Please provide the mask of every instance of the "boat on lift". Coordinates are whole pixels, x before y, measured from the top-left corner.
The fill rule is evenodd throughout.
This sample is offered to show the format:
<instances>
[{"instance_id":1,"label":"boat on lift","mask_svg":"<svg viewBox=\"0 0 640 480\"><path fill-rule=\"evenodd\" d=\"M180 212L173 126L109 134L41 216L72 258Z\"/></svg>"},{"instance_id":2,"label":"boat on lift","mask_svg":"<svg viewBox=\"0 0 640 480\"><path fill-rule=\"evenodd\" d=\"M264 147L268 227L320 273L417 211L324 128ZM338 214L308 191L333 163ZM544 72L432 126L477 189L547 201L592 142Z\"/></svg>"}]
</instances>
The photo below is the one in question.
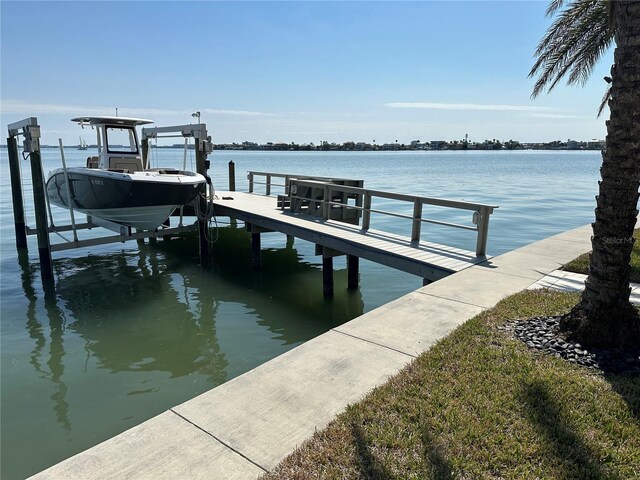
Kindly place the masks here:
<instances>
[{"instance_id":1,"label":"boat on lift","mask_svg":"<svg viewBox=\"0 0 640 480\"><path fill-rule=\"evenodd\" d=\"M163 224L175 209L193 202L201 193L205 193L207 180L202 174L169 168L149 168L142 159L136 130L136 126L154 123L150 120L120 117L79 117L71 120L82 125L90 125L97 130L98 156L88 156L86 166L61 168L50 172L46 186L50 203L65 208L72 208L94 219L101 219L111 223L142 230L152 230Z\"/></svg>"}]
</instances>

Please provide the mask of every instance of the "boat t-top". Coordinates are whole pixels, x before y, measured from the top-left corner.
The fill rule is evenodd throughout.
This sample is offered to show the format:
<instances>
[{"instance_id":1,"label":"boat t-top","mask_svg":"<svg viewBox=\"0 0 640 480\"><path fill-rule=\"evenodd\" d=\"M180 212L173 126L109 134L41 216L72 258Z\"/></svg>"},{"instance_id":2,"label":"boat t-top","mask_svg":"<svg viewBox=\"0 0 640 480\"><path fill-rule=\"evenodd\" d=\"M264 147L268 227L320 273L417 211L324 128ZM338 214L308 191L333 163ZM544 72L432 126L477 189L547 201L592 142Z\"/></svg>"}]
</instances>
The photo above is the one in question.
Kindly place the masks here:
<instances>
[{"instance_id":1,"label":"boat t-top","mask_svg":"<svg viewBox=\"0 0 640 480\"><path fill-rule=\"evenodd\" d=\"M154 123L150 120L120 117L92 117L88 116L71 119L82 125L90 125L97 130L98 155L88 157L84 167L61 168L51 172L47 181L47 193L51 204L66 208L70 207L91 217L142 230L152 230L163 224L175 209L193 202L202 193L206 192L206 178L199 173L167 168L149 168L142 159L135 126Z\"/></svg>"}]
</instances>

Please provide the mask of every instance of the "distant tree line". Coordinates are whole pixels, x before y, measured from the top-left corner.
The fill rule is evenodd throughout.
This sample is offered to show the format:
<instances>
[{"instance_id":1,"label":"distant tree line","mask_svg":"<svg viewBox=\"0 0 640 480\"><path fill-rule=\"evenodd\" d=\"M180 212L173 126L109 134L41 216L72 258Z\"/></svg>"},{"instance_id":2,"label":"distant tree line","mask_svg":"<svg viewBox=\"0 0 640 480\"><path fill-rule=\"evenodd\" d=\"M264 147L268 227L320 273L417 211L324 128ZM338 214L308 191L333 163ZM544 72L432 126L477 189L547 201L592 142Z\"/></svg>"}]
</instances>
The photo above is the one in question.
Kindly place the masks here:
<instances>
[{"instance_id":1,"label":"distant tree line","mask_svg":"<svg viewBox=\"0 0 640 480\"><path fill-rule=\"evenodd\" d=\"M415 140L407 144L395 142L382 144L350 141L341 143L323 141L319 144L309 143L301 144L280 142L276 143L270 142L263 144L247 141L240 143L214 144L214 150L254 150L277 151L404 151L427 150L602 150L604 146L604 140L581 141L570 140L564 141L559 140L548 142L521 142L514 140L502 141L494 139L481 142L472 142L465 140L458 140L448 141L440 140L423 142L419 140Z\"/></svg>"}]
</instances>

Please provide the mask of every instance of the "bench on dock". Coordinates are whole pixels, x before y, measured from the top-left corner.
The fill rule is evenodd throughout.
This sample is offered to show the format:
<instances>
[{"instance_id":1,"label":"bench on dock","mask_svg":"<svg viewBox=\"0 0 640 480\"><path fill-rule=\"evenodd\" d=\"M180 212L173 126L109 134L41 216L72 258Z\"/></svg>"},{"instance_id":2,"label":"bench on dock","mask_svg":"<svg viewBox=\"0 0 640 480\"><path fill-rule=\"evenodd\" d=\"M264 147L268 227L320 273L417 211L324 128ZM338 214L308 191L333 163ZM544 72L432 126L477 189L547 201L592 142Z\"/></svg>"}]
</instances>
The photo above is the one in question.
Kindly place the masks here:
<instances>
[{"instance_id":1,"label":"bench on dock","mask_svg":"<svg viewBox=\"0 0 640 480\"><path fill-rule=\"evenodd\" d=\"M315 215L319 210L324 194L311 186L305 196L297 195L298 201L291 202L290 188L293 180L306 180L327 183L334 185L349 186L361 188L364 186L364 180L332 177L283 174L268 172L249 171L248 176L250 193L254 193L255 185L264 185L265 195L271 195L273 187L281 187L285 193L277 195L277 209L292 209L297 213ZM360 212L356 210L333 210L331 218L353 224L358 224ZM362 206L362 195L335 191L333 199L337 202L346 203L352 199L355 206ZM280 179L283 183L275 183L274 179Z\"/></svg>"}]
</instances>

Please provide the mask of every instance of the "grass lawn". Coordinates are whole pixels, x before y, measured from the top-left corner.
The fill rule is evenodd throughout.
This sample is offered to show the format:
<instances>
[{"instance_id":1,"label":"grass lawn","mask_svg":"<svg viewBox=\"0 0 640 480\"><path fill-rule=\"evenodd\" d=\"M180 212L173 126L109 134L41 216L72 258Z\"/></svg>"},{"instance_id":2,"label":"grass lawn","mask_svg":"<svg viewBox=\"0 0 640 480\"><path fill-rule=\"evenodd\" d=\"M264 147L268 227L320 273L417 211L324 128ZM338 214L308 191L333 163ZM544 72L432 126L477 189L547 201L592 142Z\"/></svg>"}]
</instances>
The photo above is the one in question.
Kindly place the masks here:
<instances>
[{"instance_id":1,"label":"grass lawn","mask_svg":"<svg viewBox=\"0 0 640 480\"><path fill-rule=\"evenodd\" d=\"M640 229L636 229L634 232L634 236L635 242L632 250L630 263L631 265L631 282L640 283ZM588 274L589 258L589 254L587 253L575 259L564 266L563 270L578 273Z\"/></svg>"},{"instance_id":2,"label":"grass lawn","mask_svg":"<svg viewBox=\"0 0 640 480\"><path fill-rule=\"evenodd\" d=\"M323 430L314 435L263 479L352 478L385 479L569 478L590 479L621 479L640 478L640 377L604 375L528 349L521 342L497 327L512 319L563 313L578 301L578 295L543 290L521 292L502 301L495 307L468 321L419 357L388 382L374 390L360 402L349 407Z\"/></svg>"}]
</instances>

